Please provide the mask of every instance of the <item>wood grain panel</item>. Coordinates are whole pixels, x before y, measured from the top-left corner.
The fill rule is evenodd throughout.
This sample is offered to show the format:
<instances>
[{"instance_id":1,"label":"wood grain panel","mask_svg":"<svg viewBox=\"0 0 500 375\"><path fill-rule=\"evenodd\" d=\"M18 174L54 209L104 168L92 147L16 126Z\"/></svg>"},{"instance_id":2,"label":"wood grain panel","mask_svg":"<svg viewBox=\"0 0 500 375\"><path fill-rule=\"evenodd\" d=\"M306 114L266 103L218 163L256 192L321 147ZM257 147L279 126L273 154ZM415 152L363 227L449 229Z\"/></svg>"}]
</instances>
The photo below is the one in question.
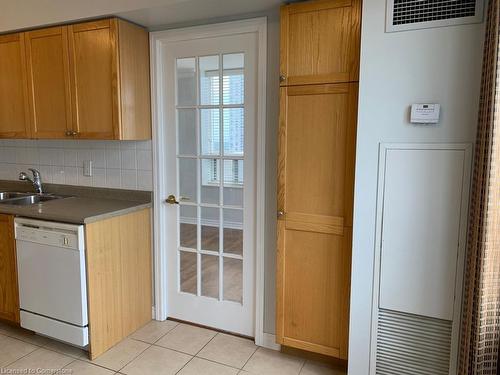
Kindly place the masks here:
<instances>
[{"instance_id":1,"label":"wood grain panel","mask_svg":"<svg viewBox=\"0 0 500 375\"><path fill-rule=\"evenodd\" d=\"M352 171L347 172L347 165L352 165L352 161L348 159L347 147L352 148L355 141L355 132L356 124L353 119L352 113L358 111L354 98L356 94L356 84L341 85L341 89L327 91L321 90L319 95L315 86L303 86L297 91L290 88L284 89L283 93L286 97L285 109L286 115L286 137L286 164L281 166L286 174L286 183L282 186L286 200L284 211L288 213L297 212L297 213L338 217L344 217L351 206L352 202L346 207L346 174L352 175ZM351 222L347 222L343 225L350 226Z\"/></svg>"},{"instance_id":2,"label":"wood grain panel","mask_svg":"<svg viewBox=\"0 0 500 375\"><path fill-rule=\"evenodd\" d=\"M25 33L26 37L26 49L31 127L32 138L66 138L66 132L72 129L71 101L70 95L69 59L68 50L67 27L55 27Z\"/></svg>"},{"instance_id":3,"label":"wood grain panel","mask_svg":"<svg viewBox=\"0 0 500 375\"><path fill-rule=\"evenodd\" d=\"M149 56L149 34L145 29L121 20L117 20L119 33L120 91L121 101L120 105L121 117L121 128L120 139L125 140L141 140L151 139L151 114Z\"/></svg>"},{"instance_id":4,"label":"wood grain panel","mask_svg":"<svg viewBox=\"0 0 500 375\"><path fill-rule=\"evenodd\" d=\"M151 212L149 209L138 212L137 214L124 216L121 221L121 276L122 294L123 334L126 336L132 333L151 319L152 295L151 286L152 282L151 235L151 229L150 225L144 225L151 222Z\"/></svg>"},{"instance_id":5,"label":"wood grain panel","mask_svg":"<svg viewBox=\"0 0 500 375\"><path fill-rule=\"evenodd\" d=\"M359 73L360 7L360 0L319 0L303 3L284 5L281 10L281 74L286 78L280 83L284 85L292 85L330 83L357 81Z\"/></svg>"},{"instance_id":6,"label":"wood grain panel","mask_svg":"<svg viewBox=\"0 0 500 375\"><path fill-rule=\"evenodd\" d=\"M19 297L17 273L16 248L14 234L14 223L13 216L7 215L0 215L0 319L6 320L18 324L20 320L19 315Z\"/></svg>"},{"instance_id":7,"label":"wood grain panel","mask_svg":"<svg viewBox=\"0 0 500 375\"><path fill-rule=\"evenodd\" d=\"M87 263L88 296L89 304L90 351L91 360L96 358L130 334L151 320L152 296L151 241L151 209L144 210L113 218L86 225Z\"/></svg>"},{"instance_id":8,"label":"wood grain panel","mask_svg":"<svg viewBox=\"0 0 500 375\"><path fill-rule=\"evenodd\" d=\"M118 92L117 81L117 66L116 21L109 19L68 26L70 55L73 125L73 129L77 131L77 137L88 139L114 139L119 137L119 113L117 103Z\"/></svg>"},{"instance_id":9,"label":"wood grain panel","mask_svg":"<svg viewBox=\"0 0 500 375\"><path fill-rule=\"evenodd\" d=\"M29 138L30 134L28 98L27 89L26 63L25 52L25 37L24 33L17 33L8 35L0 36L0 134L0 138Z\"/></svg>"},{"instance_id":10,"label":"wood grain panel","mask_svg":"<svg viewBox=\"0 0 500 375\"><path fill-rule=\"evenodd\" d=\"M332 84L281 87L278 168L278 210L285 212L278 220L277 287L277 341L282 344L347 360L352 226L352 217L358 83Z\"/></svg>"}]
</instances>

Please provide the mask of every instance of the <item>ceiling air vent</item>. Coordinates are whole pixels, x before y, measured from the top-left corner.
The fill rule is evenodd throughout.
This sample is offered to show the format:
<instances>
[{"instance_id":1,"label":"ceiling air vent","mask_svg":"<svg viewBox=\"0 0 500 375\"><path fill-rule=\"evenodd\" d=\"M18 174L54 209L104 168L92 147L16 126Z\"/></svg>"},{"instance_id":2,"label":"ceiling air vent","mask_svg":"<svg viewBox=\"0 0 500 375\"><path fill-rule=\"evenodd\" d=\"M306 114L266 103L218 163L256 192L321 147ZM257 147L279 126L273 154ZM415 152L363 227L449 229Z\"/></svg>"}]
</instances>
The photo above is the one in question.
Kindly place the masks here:
<instances>
[{"instance_id":1,"label":"ceiling air vent","mask_svg":"<svg viewBox=\"0 0 500 375\"><path fill-rule=\"evenodd\" d=\"M453 25L482 22L483 14L483 4L484 0L387 0L387 18L386 31L391 32Z\"/></svg>"}]
</instances>

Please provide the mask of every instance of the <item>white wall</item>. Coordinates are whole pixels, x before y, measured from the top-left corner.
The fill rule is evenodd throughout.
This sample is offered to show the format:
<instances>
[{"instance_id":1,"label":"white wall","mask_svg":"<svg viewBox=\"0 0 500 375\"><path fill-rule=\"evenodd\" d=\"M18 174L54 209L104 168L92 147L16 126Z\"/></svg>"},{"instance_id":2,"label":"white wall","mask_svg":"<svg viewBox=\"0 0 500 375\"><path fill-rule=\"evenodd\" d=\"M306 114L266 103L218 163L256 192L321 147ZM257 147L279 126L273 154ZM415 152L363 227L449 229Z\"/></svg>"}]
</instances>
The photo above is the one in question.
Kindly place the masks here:
<instances>
[{"instance_id":1,"label":"white wall","mask_svg":"<svg viewBox=\"0 0 500 375\"><path fill-rule=\"evenodd\" d=\"M380 142L474 142L478 111L482 51L483 25L469 25L384 34L386 0L367 0L363 4L362 42L356 172L351 305L349 359L349 375L367 375L369 366L372 294L377 179L378 169L378 150ZM442 117L439 126L414 126L408 123L408 109L410 104L421 102L441 103Z\"/></svg>"},{"instance_id":2,"label":"white wall","mask_svg":"<svg viewBox=\"0 0 500 375\"><path fill-rule=\"evenodd\" d=\"M108 141L51 140L50 140L0 140L0 179L9 180L17 180L20 172L32 168L39 169L42 175L42 181L46 183L139 190L152 190L152 162L151 141L136 142ZM88 160L93 161L93 177L87 177L83 175L83 162Z\"/></svg>"}]
</instances>

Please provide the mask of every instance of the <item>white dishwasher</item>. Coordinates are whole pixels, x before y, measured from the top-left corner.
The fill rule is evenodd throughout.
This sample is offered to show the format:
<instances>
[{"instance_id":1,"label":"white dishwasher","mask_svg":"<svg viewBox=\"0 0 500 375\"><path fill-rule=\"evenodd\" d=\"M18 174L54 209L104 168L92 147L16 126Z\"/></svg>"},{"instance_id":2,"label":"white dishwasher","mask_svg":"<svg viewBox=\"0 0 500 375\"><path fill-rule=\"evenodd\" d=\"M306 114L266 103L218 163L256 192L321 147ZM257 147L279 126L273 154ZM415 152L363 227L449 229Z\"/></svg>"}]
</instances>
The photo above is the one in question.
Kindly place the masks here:
<instances>
[{"instance_id":1,"label":"white dishwasher","mask_svg":"<svg viewBox=\"0 0 500 375\"><path fill-rule=\"evenodd\" d=\"M88 345L88 324L86 278L84 231L83 225L74 225L19 218L15 218L15 227L19 289L21 326L25 328L36 332L77 346L84 347Z\"/></svg>"}]
</instances>

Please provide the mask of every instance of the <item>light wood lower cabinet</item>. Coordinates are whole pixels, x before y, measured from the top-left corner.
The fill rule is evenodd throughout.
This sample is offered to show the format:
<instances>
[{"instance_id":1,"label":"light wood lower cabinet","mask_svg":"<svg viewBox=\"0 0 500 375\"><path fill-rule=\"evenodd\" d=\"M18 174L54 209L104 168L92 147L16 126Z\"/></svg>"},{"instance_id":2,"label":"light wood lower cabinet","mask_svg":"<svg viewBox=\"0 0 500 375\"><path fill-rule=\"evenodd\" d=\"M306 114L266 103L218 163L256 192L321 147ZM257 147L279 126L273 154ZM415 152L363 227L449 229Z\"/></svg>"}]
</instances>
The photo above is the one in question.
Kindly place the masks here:
<instances>
[{"instance_id":1,"label":"light wood lower cabinet","mask_svg":"<svg viewBox=\"0 0 500 375\"><path fill-rule=\"evenodd\" d=\"M0 319L19 324L19 300L17 274L15 238L14 237L14 224L13 217L9 215L0 215Z\"/></svg>"},{"instance_id":2,"label":"light wood lower cabinet","mask_svg":"<svg viewBox=\"0 0 500 375\"><path fill-rule=\"evenodd\" d=\"M86 225L86 247L89 314L90 358L94 359L152 319L152 280L151 239L151 209L140 211Z\"/></svg>"}]
</instances>

